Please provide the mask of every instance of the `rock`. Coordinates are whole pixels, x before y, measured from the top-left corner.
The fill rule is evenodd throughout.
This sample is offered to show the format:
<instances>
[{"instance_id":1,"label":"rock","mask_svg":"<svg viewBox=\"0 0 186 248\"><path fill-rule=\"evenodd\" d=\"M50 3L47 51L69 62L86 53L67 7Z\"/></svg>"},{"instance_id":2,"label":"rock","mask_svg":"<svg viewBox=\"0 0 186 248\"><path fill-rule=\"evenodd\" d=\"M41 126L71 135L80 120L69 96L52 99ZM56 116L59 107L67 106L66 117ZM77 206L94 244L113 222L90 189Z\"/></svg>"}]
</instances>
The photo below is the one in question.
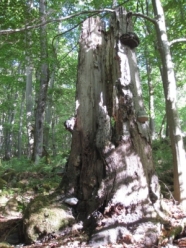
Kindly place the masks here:
<instances>
[{"instance_id":1,"label":"rock","mask_svg":"<svg viewBox=\"0 0 186 248\"><path fill-rule=\"evenodd\" d=\"M11 245L5 242L0 242L0 247L3 248L8 248L13 247Z\"/></svg>"},{"instance_id":2,"label":"rock","mask_svg":"<svg viewBox=\"0 0 186 248\"><path fill-rule=\"evenodd\" d=\"M23 230L25 230L25 237L26 243L32 243L37 241L45 236L49 235L51 233L55 233L69 225L71 225L75 222L73 217L69 209L65 206L61 204L60 206L61 207L50 204L50 203L49 199L45 196L38 196L32 201L28 204L23 220Z\"/></svg>"},{"instance_id":3,"label":"rock","mask_svg":"<svg viewBox=\"0 0 186 248\"><path fill-rule=\"evenodd\" d=\"M72 206L76 205L78 203L78 199L74 197L70 198L66 198L64 202L69 205Z\"/></svg>"},{"instance_id":4,"label":"rock","mask_svg":"<svg viewBox=\"0 0 186 248\"><path fill-rule=\"evenodd\" d=\"M1 196L0 197L0 206L5 206L9 199L7 196L3 195Z\"/></svg>"},{"instance_id":5,"label":"rock","mask_svg":"<svg viewBox=\"0 0 186 248\"><path fill-rule=\"evenodd\" d=\"M13 216L15 217L19 217L21 213L19 210L19 201L15 198L11 198L6 204L5 208L4 209L4 214L7 215Z\"/></svg>"}]
</instances>

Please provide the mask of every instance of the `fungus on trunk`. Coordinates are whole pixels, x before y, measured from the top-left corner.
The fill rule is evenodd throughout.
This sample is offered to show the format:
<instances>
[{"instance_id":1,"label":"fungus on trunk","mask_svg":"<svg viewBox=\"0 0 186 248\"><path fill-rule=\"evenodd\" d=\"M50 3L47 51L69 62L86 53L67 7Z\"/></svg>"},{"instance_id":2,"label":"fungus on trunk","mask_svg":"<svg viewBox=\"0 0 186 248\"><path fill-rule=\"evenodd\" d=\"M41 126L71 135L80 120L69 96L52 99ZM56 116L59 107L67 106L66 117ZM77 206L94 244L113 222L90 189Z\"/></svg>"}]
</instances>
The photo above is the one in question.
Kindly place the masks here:
<instances>
[{"instance_id":1,"label":"fungus on trunk","mask_svg":"<svg viewBox=\"0 0 186 248\"><path fill-rule=\"evenodd\" d=\"M120 40L122 44L128 46L132 49L136 48L139 44L140 42L138 36L133 32L128 32L126 33L122 35L121 34Z\"/></svg>"},{"instance_id":2,"label":"fungus on trunk","mask_svg":"<svg viewBox=\"0 0 186 248\"><path fill-rule=\"evenodd\" d=\"M158 236L160 232L160 221L169 222L160 210L160 188L153 164L148 123L146 117L143 126L137 119L138 114L144 108L135 51L122 43L120 38L127 26L128 30L132 33L132 24L124 8L118 8L112 17L109 31L105 32L105 24L98 18L89 18L83 24L80 40L76 102L76 120L72 135L72 147L67 166L67 171L61 184L65 190L66 196L79 199L76 208L77 218L84 221L84 226L92 231L90 243L94 246L102 244L115 243L119 240L124 240L129 236L129 242L138 244L142 243L146 247L151 247L158 242Z\"/></svg>"}]
</instances>

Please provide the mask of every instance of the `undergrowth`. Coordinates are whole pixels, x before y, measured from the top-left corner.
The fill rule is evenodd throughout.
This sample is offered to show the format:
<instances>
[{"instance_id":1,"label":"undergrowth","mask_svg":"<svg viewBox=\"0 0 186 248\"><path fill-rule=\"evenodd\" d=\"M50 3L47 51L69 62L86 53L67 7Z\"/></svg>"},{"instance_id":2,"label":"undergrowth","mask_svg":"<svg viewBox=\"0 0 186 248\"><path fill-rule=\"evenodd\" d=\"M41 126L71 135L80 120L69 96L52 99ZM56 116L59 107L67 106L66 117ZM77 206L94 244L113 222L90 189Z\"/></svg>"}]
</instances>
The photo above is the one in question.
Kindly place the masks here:
<instances>
[{"instance_id":1,"label":"undergrowth","mask_svg":"<svg viewBox=\"0 0 186 248\"><path fill-rule=\"evenodd\" d=\"M30 160L25 157L17 158L13 158L8 161L0 161L0 195L11 195L15 193L22 192L27 192L31 190L37 193L41 193L46 194L57 188L61 180L61 176L59 172L64 169L65 165L67 161L68 152L64 152L54 157L50 157L50 163L46 163L46 158L41 158L38 164L35 164Z\"/></svg>"},{"instance_id":2,"label":"undergrowth","mask_svg":"<svg viewBox=\"0 0 186 248\"><path fill-rule=\"evenodd\" d=\"M155 167L156 172L158 176L161 187L161 191L162 195L166 198L168 198L172 197L173 193L173 161L171 147L169 139L161 139L153 141L152 147L153 151L153 159Z\"/></svg>"},{"instance_id":3,"label":"undergrowth","mask_svg":"<svg viewBox=\"0 0 186 248\"><path fill-rule=\"evenodd\" d=\"M46 158L41 158L39 163L35 164L30 160L25 157L17 158L13 158L9 161L0 161L0 179L7 181L3 185L0 184L0 194L9 194L11 195L15 192L23 192L27 191L32 190L37 193L47 194L56 188L59 184L61 180L61 176L59 172L64 169L67 159L69 155L69 151L65 151L60 154L54 157L50 157L49 163L46 163ZM153 141L152 147L153 151L153 158L155 166L156 171L160 180L162 192L165 197L169 197L170 194L173 190L173 169L171 148L170 143L168 139L162 139Z\"/></svg>"}]
</instances>

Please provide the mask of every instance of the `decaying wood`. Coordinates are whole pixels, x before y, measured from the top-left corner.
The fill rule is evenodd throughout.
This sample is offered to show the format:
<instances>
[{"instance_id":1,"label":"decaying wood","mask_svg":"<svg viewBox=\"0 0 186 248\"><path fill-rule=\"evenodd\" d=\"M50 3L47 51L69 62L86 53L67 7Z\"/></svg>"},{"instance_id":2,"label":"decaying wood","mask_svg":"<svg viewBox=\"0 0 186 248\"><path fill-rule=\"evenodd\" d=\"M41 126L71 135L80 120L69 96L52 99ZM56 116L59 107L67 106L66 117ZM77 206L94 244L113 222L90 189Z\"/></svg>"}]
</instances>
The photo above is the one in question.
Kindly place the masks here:
<instances>
[{"instance_id":1,"label":"decaying wood","mask_svg":"<svg viewBox=\"0 0 186 248\"><path fill-rule=\"evenodd\" d=\"M109 31L105 32L105 24L98 18L89 18L83 24L80 40L76 102L76 122L73 130L72 141L72 148L67 167L67 171L62 184L64 186L66 195L76 196L78 200L76 211L78 219L83 220L86 228L93 229L90 242L93 246L118 242L118 240L135 244L143 244L145 248L158 244L158 237L161 227L161 223L169 223L169 217L161 209L160 188L153 164L148 123L141 123L137 121L137 113L144 109L140 81L136 59L135 51L121 44L120 37L125 32L128 24L128 31L132 30L131 20L126 18L127 12L121 8L115 12L112 18Z\"/></svg>"}]
</instances>

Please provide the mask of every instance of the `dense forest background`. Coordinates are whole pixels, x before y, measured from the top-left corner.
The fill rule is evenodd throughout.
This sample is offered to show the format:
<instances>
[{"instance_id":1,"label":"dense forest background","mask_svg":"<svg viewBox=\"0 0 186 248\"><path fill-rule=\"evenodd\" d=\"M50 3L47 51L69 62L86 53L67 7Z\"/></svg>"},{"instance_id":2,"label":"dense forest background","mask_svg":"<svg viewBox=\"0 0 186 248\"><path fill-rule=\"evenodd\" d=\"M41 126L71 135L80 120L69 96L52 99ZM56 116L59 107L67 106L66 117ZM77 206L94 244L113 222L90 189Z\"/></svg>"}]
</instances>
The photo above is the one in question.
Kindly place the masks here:
<instances>
[{"instance_id":1,"label":"dense forest background","mask_svg":"<svg viewBox=\"0 0 186 248\"><path fill-rule=\"evenodd\" d=\"M36 1L29 1L25 3L21 1L2 1L0 6L1 10L1 29L0 33L1 45L0 63L1 90L0 147L1 159L6 160L13 158L29 157L32 149L33 142L32 132L35 124L36 112L39 94L42 62L46 62L49 72L47 96L45 105L43 126L44 138L43 144L47 152L54 157L60 159L61 154L69 150L70 146L70 135L66 131L63 124L74 113L78 44L79 31L83 20L89 15L97 15L96 11L92 11L93 9L112 8L112 2L106 1L100 4L99 1L90 1L86 2L76 1L69 2L48 1L45 16L47 23L46 35L47 41L47 57L43 61L41 48L40 30L39 3ZM161 75L161 64L158 51L157 40L154 28L150 22L141 18L134 19L134 28L140 39L140 45L137 49L138 64L140 72L146 110L150 118L150 124L153 140L168 137L168 127L166 124L165 103ZM181 128L184 135L185 129L185 66L184 54L186 46L184 42L172 44L171 50L176 76L177 85L178 105ZM180 1L176 2L170 1L163 1L168 35L170 41L180 38L184 38L185 30L185 4ZM124 5L127 9L133 12L139 12L151 16L152 14L152 5L147 1L127 1ZM103 12L101 15L106 22L109 18L108 12ZM69 16L82 11L86 13ZM33 29L24 30L28 27Z\"/></svg>"},{"instance_id":2,"label":"dense forest background","mask_svg":"<svg viewBox=\"0 0 186 248\"><path fill-rule=\"evenodd\" d=\"M1 195L0 202L0 208L5 215L12 214L15 209L11 210L12 202L20 194L23 200L16 200L15 206L19 213L24 211L28 203L27 199L38 193L49 194L58 187L66 163L70 154L72 134L64 123L75 115L79 40L82 24L87 17L98 16L105 22L106 30L113 10L119 6L123 6L128 11L133 12L133 21L134 31L138 35L140 43L136 50L137 59L141 82L145 111L148 117L154 164L159 177L163 196L173 200L173 162L169 129L169 124L167 120L166 105L163 82L163 68L157 34L151 20L155 17L151 0L126 1L90 0L85 1L31 0L24 1L20 0L2 0L0 4L0 109L0 190ZM178 117L183 139L185 144L186 126L186 62L185 58L186 50L186 23L185 19L186 11L186 4L184 0L161 0L165 16L166 27L176 80L176 86ZM14 234L12 244L16 243L16 234ZM31 192L29 197L27 192Z\"/></svg>"}]
</instances>

